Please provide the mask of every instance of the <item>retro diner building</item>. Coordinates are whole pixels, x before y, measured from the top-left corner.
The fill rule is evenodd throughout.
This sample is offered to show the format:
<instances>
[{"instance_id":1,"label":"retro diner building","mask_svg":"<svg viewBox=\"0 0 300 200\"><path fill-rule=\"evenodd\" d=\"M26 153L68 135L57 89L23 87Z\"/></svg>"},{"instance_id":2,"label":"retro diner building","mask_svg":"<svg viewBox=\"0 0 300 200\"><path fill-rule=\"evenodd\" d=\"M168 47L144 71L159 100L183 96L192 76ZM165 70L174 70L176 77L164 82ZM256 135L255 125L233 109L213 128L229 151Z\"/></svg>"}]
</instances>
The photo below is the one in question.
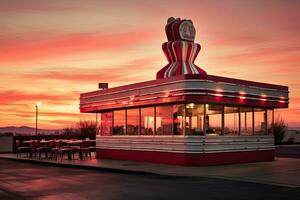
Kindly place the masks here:
<instances>
[{"instance_id":1,"label":"retro diner building","mask_svg":"<svg viewBox=\"0 0 300 200\"><path fill-rule=\"evenodd\" d=\"M128 160L181 165L208 165L263 161L272 161L274 157L274 145L272 125L274 121L274 108L287 108L289 102L288 87L284 86L209 75L193 63L202 46L194 42L195 34L195 29L191 20L177 19L170 17L165 28L168 41L162 44L162 48L168 61L167 65L157 72L156 80L143 82L84 93L80 95L80 111L84 113L100 113L100 131L96 138L97 158Z\"/></svg>"}]
</instances>

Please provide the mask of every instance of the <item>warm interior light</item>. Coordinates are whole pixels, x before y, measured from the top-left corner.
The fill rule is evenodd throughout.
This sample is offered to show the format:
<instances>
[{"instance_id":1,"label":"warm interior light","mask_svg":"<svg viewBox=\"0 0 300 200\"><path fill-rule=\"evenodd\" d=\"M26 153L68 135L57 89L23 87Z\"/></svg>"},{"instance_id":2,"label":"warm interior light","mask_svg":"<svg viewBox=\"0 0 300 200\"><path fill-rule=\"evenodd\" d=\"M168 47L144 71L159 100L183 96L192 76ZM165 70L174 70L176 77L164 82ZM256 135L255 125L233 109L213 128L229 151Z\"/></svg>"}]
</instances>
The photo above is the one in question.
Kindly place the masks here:
<instances>
[{"instance_id":1,"label":"warm interior light","mask_svg":"<svg viewBox=\"0 0 300 200\"><path fill-rule=\"evenodd\" d=\"M41 102L37 102L36 106L39 107L41 104Z\"/></svg>"},{"instance_id":2,"label":"warm interior light","mask_svg":"<svg viewBox=\"0 0 300 200\"><path fill-rule=\"evenodd\" d=\"M240 94L239 98L242 100L246 99L245 94L246 96L246 92L242 91L240 91L239 94Z\"/></svg>"},{"instance_id":3,"label":"warm interior light","mask_svg":"<svg viewBox=\"0 0 300 200\"><path fill-rule=\"evenodd\" d=\"M220 93L223 93L223 90L221 89L217 89L214 91L218 92L214 95L217 96L222 97L224 95Z\"/></svg>"},{"instance_id":4,"label":"warm interior light","mask_svg":"<svg viewBox=\"0 0 300 200\"><path fill-rule=\"evenodd\" d=\"M194 103L189 103L191 104L187 104L186 108L194 108L195 104L194 106Z\"/></svg>"},{"instance_id":5,"label":"warm interior light","mask_svg":"<svg viewBox=\"0 0 300 200\"><path fill-rule=\"evenodd\" d=\"M267 101L266 97L268 96L264 94L262 94L261 97L262 97L261 100L263 101Z\"/></svg>"},{"instance_id":6,"label":"warm interior light","mask_svg":"<svg viewBox=\"0 0 300 200\"><path fill-rule=\"evenodd\" d=\"M193 103L189 103L191 104L187 104L186 107L187 108L194 108L195 104Z\"/></svg>"},{"instance_id":7,"label":"warm interior light","mask_svg":"<svg viewBox=\"0 0 300 200\"><path fill-rule=\"evenodd\" d=\"M166 98L170 96L170 92L168 91L166 91L164 95L165 99Z\"/></svg>"}]
</instances>

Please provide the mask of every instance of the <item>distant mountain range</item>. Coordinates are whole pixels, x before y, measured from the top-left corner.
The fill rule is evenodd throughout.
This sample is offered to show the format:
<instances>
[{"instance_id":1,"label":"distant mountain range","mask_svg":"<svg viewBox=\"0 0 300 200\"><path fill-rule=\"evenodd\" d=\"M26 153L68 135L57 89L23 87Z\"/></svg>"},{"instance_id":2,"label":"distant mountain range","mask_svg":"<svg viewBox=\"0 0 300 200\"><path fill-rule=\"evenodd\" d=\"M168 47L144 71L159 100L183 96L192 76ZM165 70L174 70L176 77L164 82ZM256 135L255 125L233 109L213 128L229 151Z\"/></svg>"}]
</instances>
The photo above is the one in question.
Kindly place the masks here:
<instances>
[{"instance_id":1,"label":"distant mountain range","mask_svg":"<svg viewBox=\"0 0 300 200\"><path fill-rule=\"evenodd\" d=\"M15 135L22 134L31 135L35 134L36 129L32 127L26 126L19 126L21 127L13 126L9 126L5 127L0 127L0 133L14 133ZM38 129L38 133L41 134L49 134L54 133L60 131L59 129Z\"/></svg>"}]
</instances>

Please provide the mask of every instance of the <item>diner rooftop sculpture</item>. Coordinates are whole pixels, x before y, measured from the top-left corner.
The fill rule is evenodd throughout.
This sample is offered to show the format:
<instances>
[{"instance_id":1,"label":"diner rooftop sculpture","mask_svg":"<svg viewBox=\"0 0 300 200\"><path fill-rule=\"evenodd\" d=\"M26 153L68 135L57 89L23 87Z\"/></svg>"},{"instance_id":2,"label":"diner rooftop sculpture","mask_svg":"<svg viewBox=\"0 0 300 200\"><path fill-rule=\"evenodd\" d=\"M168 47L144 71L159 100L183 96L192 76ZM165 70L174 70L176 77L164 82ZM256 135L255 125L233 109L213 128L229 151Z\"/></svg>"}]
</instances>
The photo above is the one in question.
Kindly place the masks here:
<instances>
[{"instance_id":1,"label":"diner rooftop sculpture","mask_svg":"<svg viewBox=\"0 0 300 200\"><path fill-rule=\"evenodd\" d=\"M179 75L192 74L201 74L206 75L206 72L194 64L194 62L201 48L200 44L194 43L196 32L195 28L192 21L184 19L170 17L167 22L165 29L168 41L168 42L163 43L162 48L165 55L169 63L159 71L157 73L157 79L166 78Z\"/></svg>"}]
</instances>

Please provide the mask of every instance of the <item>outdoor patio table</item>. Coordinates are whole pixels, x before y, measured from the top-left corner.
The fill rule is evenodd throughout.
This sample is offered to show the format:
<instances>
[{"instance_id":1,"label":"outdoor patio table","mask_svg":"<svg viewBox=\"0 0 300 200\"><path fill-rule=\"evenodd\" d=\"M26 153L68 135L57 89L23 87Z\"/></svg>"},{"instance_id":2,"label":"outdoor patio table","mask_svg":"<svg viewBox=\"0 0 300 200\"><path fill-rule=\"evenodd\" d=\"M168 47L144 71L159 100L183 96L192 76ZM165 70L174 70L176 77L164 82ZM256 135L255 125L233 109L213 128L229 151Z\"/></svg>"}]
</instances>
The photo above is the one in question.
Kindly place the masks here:
<instances>
[{"instance_id":1,"label":"outdoor patio table","mask_svg":"<svg viewBox=\"0 0 300 200\"><path fill-rule=\"evenodd\" d=\"M40 140L40 144L47 144L51 141L48 140Z\"/></svg>"},{"instance_id":2,"label":"outdoor patio table","mask_svg":"<svg viewBox=\"0 0 300 200\"><path fill-rule=\"evenodd\" d=\"M21 142L27 144L28 144L34 141L32 140L28 140L26 141Z\"/></svg>"}]
</instances>

